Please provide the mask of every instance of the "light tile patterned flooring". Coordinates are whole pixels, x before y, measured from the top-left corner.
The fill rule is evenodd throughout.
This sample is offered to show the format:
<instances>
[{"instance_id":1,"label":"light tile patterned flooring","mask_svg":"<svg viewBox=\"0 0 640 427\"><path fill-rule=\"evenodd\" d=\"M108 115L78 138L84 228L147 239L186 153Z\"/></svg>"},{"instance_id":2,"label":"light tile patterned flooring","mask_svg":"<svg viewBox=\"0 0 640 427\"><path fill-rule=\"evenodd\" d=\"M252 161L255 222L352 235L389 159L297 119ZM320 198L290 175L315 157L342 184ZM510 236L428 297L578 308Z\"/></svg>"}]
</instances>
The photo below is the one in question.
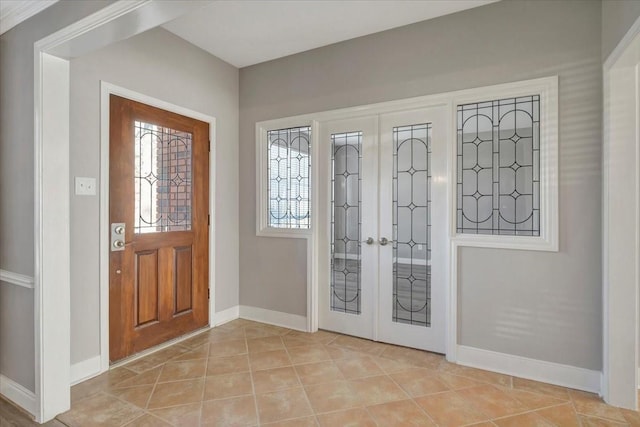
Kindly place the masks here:
<instances>
[{"instance_id":1,"label":"light tile patterned flooring","mask_svg":"<svg viewBox=\"0 0 640 427\"><path fill-rule=\"evenodd\" d=\"M244 320L235 320L73 387L71 410L59 416L58 420L69 426L296 426L468 426L568 426L640 426L640 413L605 405L596 395L451 364L436 354L373 342L323 331L309 334Z\"/></svg>"}]
</instances>

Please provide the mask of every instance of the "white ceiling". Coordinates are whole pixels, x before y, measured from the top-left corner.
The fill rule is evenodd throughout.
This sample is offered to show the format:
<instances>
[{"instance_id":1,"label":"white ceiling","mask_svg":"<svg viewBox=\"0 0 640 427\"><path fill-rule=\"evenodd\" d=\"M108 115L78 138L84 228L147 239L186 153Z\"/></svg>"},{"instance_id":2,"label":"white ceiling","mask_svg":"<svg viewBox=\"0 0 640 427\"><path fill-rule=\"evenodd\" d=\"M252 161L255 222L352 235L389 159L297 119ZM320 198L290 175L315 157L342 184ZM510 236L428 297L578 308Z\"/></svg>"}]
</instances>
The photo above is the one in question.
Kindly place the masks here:
<instances>
[{"instance_id":1,"label":"white ceiling","mask_svg":"<svg viewBox=\"0 0 640 427\"><path fill-rule=\"evenodd\" d=\"M184 39L237 67L247 66L350 39L492 3L499 0L224 0L216 1L202 1L203 6L184 16L162 26ZM0 0L0 34L55 3L58 0Z\"/></svg>"},{"instance_id":2,"label":"white ceiling","mask_svg":"<svg viewBox=\"0 0 640 427\"><path fill-rule=\"evenodd\" d=\"M491 3L498 0L344 0L338 1L316 0L236 0L232 1L215 1L204 7L164 25L163 27L184 39L237 67L243 67L365 35L374 33Z\"/></svg>"}]
</instances>

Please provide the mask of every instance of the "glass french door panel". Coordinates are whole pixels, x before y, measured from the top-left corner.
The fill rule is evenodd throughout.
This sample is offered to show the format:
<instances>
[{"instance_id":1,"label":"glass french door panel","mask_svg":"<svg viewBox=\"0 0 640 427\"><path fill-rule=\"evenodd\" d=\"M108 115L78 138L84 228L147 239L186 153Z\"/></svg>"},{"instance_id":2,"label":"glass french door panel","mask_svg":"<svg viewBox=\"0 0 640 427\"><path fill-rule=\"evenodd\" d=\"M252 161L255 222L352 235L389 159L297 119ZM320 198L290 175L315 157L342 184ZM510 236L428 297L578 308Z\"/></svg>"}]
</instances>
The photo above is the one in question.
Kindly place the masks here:
<instances>
[{"instance_id":1,"label":"glass french door panel","mask_svg":"<svg viewBox=\"0 0 640 427\"><path fill-rule=\"evenodd\" d=\"M394 127L392 132L393 138L392 212L393 224L393 263L392 274L393 285L392 322L428 327L431 326L431 267L430 263L431 243L431 219L430 215L431 201L431 173L430 169L431 139L431 123L422 123L404 126Z\"/></svg>"},{"instance_id":2,"label":"glass french door panel","mask_svg":"<svg viewBox=\"0 0 640 427\"><path fill-rule=\"evenodd\" d=\"M379 245L379 299L377 323L377 340L409 347L438 352L445 352L445 310L448 257L447 244L448 225L447 200L448 192L447 175L447 108L439 106L391 113L380 116L379 210L377 218L380 236L389 238L389 245Z\"/></svg>"},{"instance_id":3,"label":"glass french door panel","mask_svg":"<svg viewBox=\"0 0 640 427\"><path fill-rule=\"evenodd\" d=\"M361 314L362 268L361 258L362 190L361 168L362 160L362 132L345 132L331 134L331 239L330 310L353 314Z\"/></svg>"}]
</instances>

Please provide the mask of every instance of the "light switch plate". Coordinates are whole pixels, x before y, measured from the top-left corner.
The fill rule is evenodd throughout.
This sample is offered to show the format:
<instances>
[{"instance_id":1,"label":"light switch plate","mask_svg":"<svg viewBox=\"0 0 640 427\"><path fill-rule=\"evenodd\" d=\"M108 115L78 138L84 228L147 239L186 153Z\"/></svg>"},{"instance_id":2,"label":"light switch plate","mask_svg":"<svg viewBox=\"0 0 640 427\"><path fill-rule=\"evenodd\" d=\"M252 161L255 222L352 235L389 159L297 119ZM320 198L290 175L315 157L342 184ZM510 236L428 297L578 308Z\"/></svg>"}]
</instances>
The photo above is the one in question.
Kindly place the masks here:
<instances>
[{"instance_id":1,"label":"light switch plate","mask_svg":"<svg viewBox=\"0 0 640 427\"><path fill-rule=\"evenodd\" d=\"M85 196L96 195L96 179L91 177L75 177L75 195Z\"/></svg>"}]
</instances>

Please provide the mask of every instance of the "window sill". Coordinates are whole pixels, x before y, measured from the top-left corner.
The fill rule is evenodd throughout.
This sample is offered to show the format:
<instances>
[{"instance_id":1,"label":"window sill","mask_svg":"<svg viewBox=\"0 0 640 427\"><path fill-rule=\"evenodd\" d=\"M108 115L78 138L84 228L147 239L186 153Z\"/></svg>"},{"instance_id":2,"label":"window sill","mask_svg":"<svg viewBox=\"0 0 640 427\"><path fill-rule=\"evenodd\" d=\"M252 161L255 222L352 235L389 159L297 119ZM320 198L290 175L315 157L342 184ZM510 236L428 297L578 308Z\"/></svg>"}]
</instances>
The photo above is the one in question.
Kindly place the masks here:
<instances>
[{"instance_id":1,"label":"window sill","mask_svg":"<svg viewBox=\"0 0 640 427\"><path fill-rule=\"evenodd\" d=\"M494 235L486 235L478 234L474 235L464 234L454 234L452 238L452 243L458 247L475 247L500 249L521 250L558 252L559 248L558 239L549 237L539 236L516 236Z\"/></svg>"},{"instance_id":2,"label":"window sill","mask_svg":"<svg viewBox=\"0 0 640 427\"><path fill-rule=\"evenodd\" d=\"M307 239L311 238L312 234L312 229L294 229L282 228L266 227L256 231L256 236L261 237L291 238L303 239Z\"/></svg>"}]
</instances>

